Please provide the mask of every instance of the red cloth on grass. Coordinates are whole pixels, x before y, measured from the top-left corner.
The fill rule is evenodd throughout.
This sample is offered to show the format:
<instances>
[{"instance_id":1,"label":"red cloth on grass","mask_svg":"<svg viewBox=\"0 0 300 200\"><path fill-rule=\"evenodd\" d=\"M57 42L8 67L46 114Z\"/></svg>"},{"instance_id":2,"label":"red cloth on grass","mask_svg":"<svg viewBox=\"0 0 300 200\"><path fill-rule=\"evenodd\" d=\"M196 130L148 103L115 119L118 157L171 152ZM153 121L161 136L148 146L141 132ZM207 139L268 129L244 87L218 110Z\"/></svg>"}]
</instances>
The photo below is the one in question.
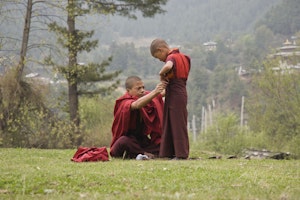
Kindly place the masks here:
<instances>
[{"instance_id":1,"label":"red cloth on grass","mask_svg":"<svg viewBox=\"0 0 300 200\"><path fill-rule=\"evenodd\" d=\"M79 147L71 160L71 161L78 162L87 162L104 161L108 161L109 159L108 152L106 147L98 147L100 148L94 147Z\"/></svg>"}]
</instances>

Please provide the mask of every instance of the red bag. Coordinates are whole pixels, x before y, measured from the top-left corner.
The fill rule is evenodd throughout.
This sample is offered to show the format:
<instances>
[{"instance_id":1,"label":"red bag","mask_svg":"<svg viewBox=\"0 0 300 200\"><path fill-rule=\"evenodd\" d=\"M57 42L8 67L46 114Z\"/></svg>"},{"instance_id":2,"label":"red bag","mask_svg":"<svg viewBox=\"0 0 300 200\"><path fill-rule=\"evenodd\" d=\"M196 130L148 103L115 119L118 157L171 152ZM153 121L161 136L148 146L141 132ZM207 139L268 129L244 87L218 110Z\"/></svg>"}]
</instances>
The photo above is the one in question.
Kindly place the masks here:
<instances>
[{"instance_id":1,"label":"red bag","mask_svg":"<svg viewBox=\"0 0 300 200\"><path fill-rule=\"evenodd\" d=\"M71 161L78 162L89 162L104 161L108 161L109 159L108 152L106 147L99 147L101 148L93 147L79 147L78 149L71 160Z\"/></svg>"}]
</instances>

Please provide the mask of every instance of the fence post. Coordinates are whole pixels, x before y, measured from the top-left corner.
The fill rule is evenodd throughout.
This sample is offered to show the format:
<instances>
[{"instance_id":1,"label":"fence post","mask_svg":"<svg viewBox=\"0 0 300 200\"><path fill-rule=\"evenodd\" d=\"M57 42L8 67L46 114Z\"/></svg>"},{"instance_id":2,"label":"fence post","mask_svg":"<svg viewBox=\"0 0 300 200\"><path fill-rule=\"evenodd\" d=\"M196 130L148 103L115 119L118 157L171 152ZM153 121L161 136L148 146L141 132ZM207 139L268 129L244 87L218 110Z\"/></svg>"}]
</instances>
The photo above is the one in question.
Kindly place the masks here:
<instances>
[{"instance_id":1,"label":"fence post","mask_svg":"<svg viewBox=\"0 0 300 200\"><path fill-rule=\"evenodd\" d=\"M242 96L241 110L240 121L240 126L243 126L243 122L244 118L243 120L244 116L244 96Z\"/></svg>"},{"instance_id":2,"label":"fence post","mask_svg":"<svg viewBox=\"0 0 300 200\"><path fill-rule=\"evenodd\" d=\"M210 104L208 105L209 113L209 124L211 127L213 122L212 121L212 109Z\"/></svg>"},{"instance_id":3,"label":"fence post","mask_svg":"<svg viewBox=\"0 0 300 200\"><path fill-rule=\"evenodd\" d=\"M204 106L202 106L202 110L201 121L201 131L202 133L205 129L205 110Z\"/></svg>"},{"instance_id":4,"label":"fence post","mask_svg":"<svg viewBox=\"0 0 300 200\"><path fill-rule=\"evenodd\" d=\"M193 115L192 122L193 137L194 141L196 141L197 137L196 139L197 135L196 137L197 132L196 123L196 119L195 115Z\"/></svg>"}]
</instances>

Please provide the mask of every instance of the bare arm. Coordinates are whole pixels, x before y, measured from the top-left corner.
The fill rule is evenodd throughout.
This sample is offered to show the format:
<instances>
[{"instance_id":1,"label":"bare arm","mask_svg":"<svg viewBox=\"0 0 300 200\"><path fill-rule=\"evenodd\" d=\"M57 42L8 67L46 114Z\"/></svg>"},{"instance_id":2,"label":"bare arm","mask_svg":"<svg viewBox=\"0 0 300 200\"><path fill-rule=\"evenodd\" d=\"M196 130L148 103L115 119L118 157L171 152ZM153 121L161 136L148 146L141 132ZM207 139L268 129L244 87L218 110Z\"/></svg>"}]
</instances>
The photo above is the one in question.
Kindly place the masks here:
<instances>
[{"instance_id":1,"label":"bare arm","mask_svg":"<svg viewBox=\"0 0 300 200\"><path fill-rule=\"evenodd\" d=\"M172 61L168 61L162 68L159 73L159 74L161 78L161 80L167 80L166 75L171 70L173 66L173 62Z\"/></svg>"},{"instance_id":2,"label":"bare arm","mask_svg":"<svg viewBox=\"0 0 300 200\"><path fill-rule=\"evenodd\" d=\"M157 84L156 88L149 93L138 99L131 104L131 110L138 109L139 109L145 106L146 105L154 98L158 95L162 93L164 93L163 92L165 88L167 83L166 82L162 82L158 84Z\"/></svg>"}]
</instances>

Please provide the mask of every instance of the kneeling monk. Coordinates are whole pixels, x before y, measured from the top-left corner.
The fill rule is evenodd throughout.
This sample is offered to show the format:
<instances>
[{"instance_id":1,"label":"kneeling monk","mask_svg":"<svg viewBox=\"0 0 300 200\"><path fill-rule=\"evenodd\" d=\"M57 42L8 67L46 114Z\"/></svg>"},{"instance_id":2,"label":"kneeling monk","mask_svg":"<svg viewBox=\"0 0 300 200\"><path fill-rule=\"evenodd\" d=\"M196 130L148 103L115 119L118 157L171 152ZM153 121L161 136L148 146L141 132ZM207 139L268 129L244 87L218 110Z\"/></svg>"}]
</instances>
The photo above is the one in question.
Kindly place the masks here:
<instances>
[{"instance_id":1,"label":"kneeling monk","mask_svg":"<svg viewBox=\"0 0 300 200\"><path fill-rule=\"evenodd\" d=\"M112 139L110 147L110 154L112 157L135 158L139 154L143 154L152 157L158 155L160 146L162 130L163 108L163 100L164 90L167 83L163 82L159 83L153 91L146 91L142 80L136 76L131 76L126 79L125 85L127 92L122 96L116 100L114 111L114 119L112 127Z\"/></svg>"}]
</instances>

